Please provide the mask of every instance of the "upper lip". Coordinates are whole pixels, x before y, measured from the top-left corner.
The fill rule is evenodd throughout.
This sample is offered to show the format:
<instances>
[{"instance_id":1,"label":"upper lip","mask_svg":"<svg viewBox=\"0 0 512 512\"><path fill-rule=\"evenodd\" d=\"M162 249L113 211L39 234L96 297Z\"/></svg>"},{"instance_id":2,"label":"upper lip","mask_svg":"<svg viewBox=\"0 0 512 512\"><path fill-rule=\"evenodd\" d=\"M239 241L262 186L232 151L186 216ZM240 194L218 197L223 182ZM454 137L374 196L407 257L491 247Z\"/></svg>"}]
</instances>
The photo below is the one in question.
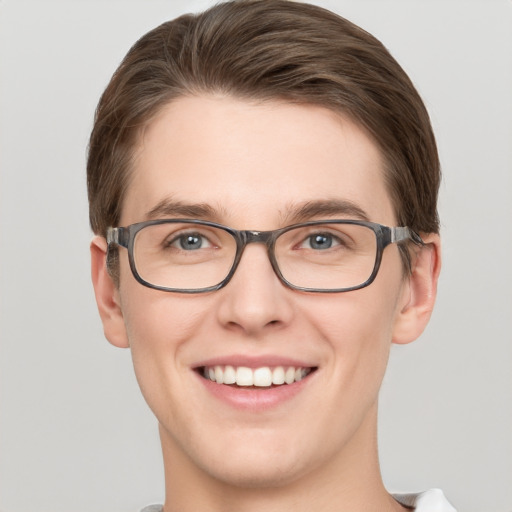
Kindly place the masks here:
<instances>
[{"instance_id":1,"label":"upper lip","mask_svg":"<svg viewBox=\"0 0 512 512\"><path fill-rule=\"evenodd\" d=\"M282 367L308 368L317 367L311 361L307 361L295 358L286 357L275 355L262 355L256 356L238 355L235 354L231 355L214 357L200 361L192 366L194 368L221 366L246 367L254 369L264 367L273 367L284 366Z\"/></svg>"}]
</instances>

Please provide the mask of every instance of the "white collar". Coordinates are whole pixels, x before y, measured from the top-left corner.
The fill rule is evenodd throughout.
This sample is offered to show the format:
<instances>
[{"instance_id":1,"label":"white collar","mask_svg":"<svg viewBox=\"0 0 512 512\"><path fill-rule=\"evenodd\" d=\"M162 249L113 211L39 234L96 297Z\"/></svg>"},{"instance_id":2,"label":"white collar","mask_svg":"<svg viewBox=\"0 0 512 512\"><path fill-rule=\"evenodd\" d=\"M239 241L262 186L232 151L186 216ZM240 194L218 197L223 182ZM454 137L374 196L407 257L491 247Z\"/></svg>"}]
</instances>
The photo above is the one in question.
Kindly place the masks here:
<instances>
[{"instance_id":1,"label":"white collar","mask_svg":"<svg viewBox=\"0 0 512 512\"><path fill-rule=\"evenodd\" d=\"M415 494L393 494L393 497L400 503L406 506L413 507L415 512L456 512L456 509L448 502L441 489L434 488L427 491Z\"/></svg>"}]
</instances>

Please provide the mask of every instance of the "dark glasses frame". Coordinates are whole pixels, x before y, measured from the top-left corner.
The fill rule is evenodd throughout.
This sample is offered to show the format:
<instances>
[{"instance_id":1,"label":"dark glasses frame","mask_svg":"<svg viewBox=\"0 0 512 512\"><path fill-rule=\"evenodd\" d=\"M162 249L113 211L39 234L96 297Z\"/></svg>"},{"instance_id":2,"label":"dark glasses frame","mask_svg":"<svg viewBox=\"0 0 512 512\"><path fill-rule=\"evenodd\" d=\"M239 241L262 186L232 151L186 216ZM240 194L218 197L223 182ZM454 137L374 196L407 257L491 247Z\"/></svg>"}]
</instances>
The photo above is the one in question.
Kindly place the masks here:
<instances>
[{"instance_id":1,"label":"dark glasses frame","mask_svg":"<svg viewBox=\"0 0 512 512\"><path fill-rule=\"evenodd\" d=\"M135 279L144 286L161 291L192 294L209 292L218 290L227 285L235 273L246 246L251 243L261 243L266 245L268 256L274 272L283 284L292 289L305 292L324 293L337 293L346 292L363 288L371 284L376 278L381 262L384 249L390 244L410 241L419 246L425 245L420 236L408 227L390 227L371 222L359 220L317 220L300 223L269 231L237 230L214 222L192 219L163 219L159 220L151 220L133 224L126 227L108 227L107 232L107 263L109 259L108 254L112 249L112 245L117 245L127 249L131 271ZM236 254L230 270L225 278L216 285L197 289L189 289L171 288L155 285L144 280L139 274L136 267L134 255L134 245L136 234L147 226L178 223L213 227L229 233L236 240ZM346 288L324 289L299 287L284 279L275 256L275 243L279 236L295 228L311 226L322 224L339 224L363 226L372 230L376 236L377 244L375 263L370 277L364 282L358 285Z\"/></svg>"}]
</instances>

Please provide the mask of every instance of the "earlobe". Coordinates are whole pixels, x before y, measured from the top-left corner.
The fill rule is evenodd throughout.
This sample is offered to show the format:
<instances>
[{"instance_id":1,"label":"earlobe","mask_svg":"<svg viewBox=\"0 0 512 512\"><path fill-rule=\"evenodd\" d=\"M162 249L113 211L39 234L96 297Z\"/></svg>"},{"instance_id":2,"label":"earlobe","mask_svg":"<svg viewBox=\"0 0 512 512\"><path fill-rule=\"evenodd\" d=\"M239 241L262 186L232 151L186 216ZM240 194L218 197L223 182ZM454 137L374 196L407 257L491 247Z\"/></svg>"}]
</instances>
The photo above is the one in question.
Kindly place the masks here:
<instances>
[{"instance_id":1,"label":"earlobe","mask_svg":"<svg viewBox=\"0 0 512 512\"><path fill-rule=\"evenodd\" d=\"M437 234L430 234L422 237L426 245L418 249L412 260L412 271L405 284L402 297L394 327L392 342L399 344L410 343L419 337L427 325L434 307L437 291L437 284L441 266L440 239Z\"/></svg>"},{"instance_id":2,"label":"earlobe","mask_svg":"<svg viewBox=\"0 0 512 512\"><path fill-rule=\"evenodd\" d=\"M119 294L118 289L107 271L106 262L107 243L103 237L95 236L91 242L90 248L91 254L91 274L97 305L102 322L105 336L112 345L122 348L128 348L129 344L122 312L119 301Z\"/></svg>"}]
</instances>

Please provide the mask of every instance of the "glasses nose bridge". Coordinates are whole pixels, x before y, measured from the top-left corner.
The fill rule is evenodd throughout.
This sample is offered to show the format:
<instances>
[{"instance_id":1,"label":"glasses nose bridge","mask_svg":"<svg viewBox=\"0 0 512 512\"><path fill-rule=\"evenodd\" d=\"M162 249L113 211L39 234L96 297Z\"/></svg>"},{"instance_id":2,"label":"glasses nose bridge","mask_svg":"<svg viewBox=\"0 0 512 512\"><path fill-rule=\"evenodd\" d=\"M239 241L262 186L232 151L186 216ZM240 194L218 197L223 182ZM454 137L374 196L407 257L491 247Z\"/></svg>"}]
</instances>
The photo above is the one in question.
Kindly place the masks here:
<instances>
[{"instance_id":1,"label":"glasses nose bridge","mask_svg":"<svg viewBox=\"0 0 512 512\"><path fill-rule=\"evenodd\" d=\"M267 250L267 254L271 264L275 272L275 263L273 255L273 245L276 233L273 231L263 231L247 230L239 231L240 239L242 243L239 249L239 254L237 260L237 265L240 260L248 244L257 243L265 245Z\"/></svg>"},{"instance_id":2,"label":"glasses nose bridge","mask_svg":"<svg viewBox=\"0 0 512 512\"><path fill-rule=\"evenodd\" d=\"M243 245L245 246L251 243L262 243L269 247L270 247L272 239L274 232L272 231L260 231L246 230L242 231Z\"/></svg>"}]
</instances>

